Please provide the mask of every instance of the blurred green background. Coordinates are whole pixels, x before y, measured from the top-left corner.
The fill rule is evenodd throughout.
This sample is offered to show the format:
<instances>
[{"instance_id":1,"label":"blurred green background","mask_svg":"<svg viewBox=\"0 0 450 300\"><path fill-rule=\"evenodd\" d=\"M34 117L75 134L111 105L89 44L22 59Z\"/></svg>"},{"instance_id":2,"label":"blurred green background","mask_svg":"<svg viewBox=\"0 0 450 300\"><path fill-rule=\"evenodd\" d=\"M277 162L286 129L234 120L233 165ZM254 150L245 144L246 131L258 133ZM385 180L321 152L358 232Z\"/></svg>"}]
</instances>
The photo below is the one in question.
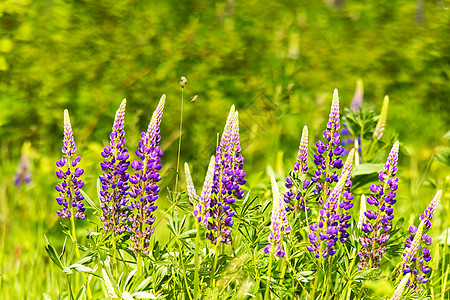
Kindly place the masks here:
<instances>
[{"instance_id":1,"label":"blurred green background","mask_svg":"<svg viewBox=\"0 0 450 300\"><path fill-rule=\"evenodd\" d=\"M217 135L223 128L229 107L234 103L240 114L241 140L250 187L268 181L265 171L267 165L273 166L280 175L287 174L295 158L303 124L310 126L311 146L324 128L334 87L339 89L342 110L350 105L358 78L364 80L364 103L379 111L384 94L391 97L387 126L398 133L405 150L401 158L403 189L400 195L400 211L418 214L431 199L437 187L442 188L449 184L449 137L443 137L450 128L450 1L399 0L387 1L274 1L270 0L246 1L233 0L215 1L124 1L2 0L0 4L0 270L0 289L17 287L11 298L42 297L42 292L52 295L52 271L43 251L44 235L61 236L54 190L56 167L54 163L61 155L64 109L69 109L76 143L85 169L86 192L94 197L96 179L100 172L100 151L107 144L115 112L124 97L128 100L126 117L127 145L132 153L136 147L140 132L145 130L160 95L168 94L161 128L164 172L163 186L174 186L181 91L179 80L183 74L189 81L184 90L185 103L183 139L181 162L189 161L195 184L200 185L210 156L214 153ZM30 184L15 188L13 180L22 153L28 157L32 175ZM199 95L196 103L186 103L195 95ZM445 219L439 228L450 226ZM160 208L168 206L161 199ZM25 284L30 288L20 289Z\"/></svg>"}]
</instances>

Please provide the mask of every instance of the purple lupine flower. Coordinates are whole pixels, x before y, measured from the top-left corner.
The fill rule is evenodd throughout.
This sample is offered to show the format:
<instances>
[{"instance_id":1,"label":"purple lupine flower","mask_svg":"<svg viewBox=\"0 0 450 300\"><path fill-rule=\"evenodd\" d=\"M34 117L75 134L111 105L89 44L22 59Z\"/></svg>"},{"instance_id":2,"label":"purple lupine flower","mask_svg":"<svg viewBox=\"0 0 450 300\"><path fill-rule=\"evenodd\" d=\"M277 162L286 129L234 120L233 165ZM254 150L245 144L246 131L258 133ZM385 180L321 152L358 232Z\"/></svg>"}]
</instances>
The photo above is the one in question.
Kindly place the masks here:
<instances>
[{"instance_id":1,"label":"purple lupine flower","mask_svg":"<svg viewBox=\"0 0 450 300\"><path fill-rule=\"evenodd\" d=\"M303 128L297 159L294 168L293 172L286 179L285 185L288 190L284 195L284 202L291 205L286 205L286 211L290 211L294 210L295 214L297 207L301 210L309 210L309 207L306 206L306 199L304 196L306 189L308 189L311 184L310 179L306 178L301 181L299 185L297 183L301 178L302 175L308 172L307 158L308 144L308 129L306 125Z\"/></svg>"},{"instance_id":2,"label":"purple lupine flower","mask_svg":"<svg viewBox=\"0 0 450 300\"><path fill-rule=\"evenodd\" d=\"M159 172L162 166L160 163L163 152L159 146L160 138L160 124L166 97L164 94L160 100L146 131L141 133L141 140L136 154L139 159L131 163L131 167L135 170L135 173L129 177L131 187L128 193L130 200L128 207L132 211L127 220L132 224L128 229L132 234L130 238L132 242L129 249L139 252L148 253L147 250L150 242L150 238L155 229L152 226L155 220L153 213L158 207L154 205L158 197L159 190L158 183L161 179Z\"/></svg>"},{"instance_id":3,"label":"purple lupine flower","mask_svg":"<svg viewBox=\"0 0 450 300\"><path fill-rule=\"evenodd\" d=\"M243 191L241 187L246 181L244 178L246 174L243 169L244 158L241 154L241 149L239 139L239 131L238 114L232 105L220 142L216 150L213 186L208 208L209 216L206 228L208 232L206 236L214 245L218 241L229 244L231 241L231 228L234 222L232 219L234 212L231 207L236 199L242 199L243 195Z\"/></svg>"},{"instance_id":4,"label":"purple lupine flower","mask_svg":"<svg viewBox=\"0 0 450 300\"><path fill-rule=\"evenodd\" d=\"M352 102L350 106L350 109L356 112L359 112L359 110L362 105L363 98L364 94L364 87L363 82L360 78L359 80L358 78L354 95Z\"/></svg>"},{"instance_id":5,"label":"purple lupine flower","mask_svg":"<svg viewBox=\"0 0 450 300\"><path fill-rule=\"evenodd\" d=\"M31 181L31 174L29 164L30 166L29 160L27 155L23 154L22 153L20 160L20 162L16 170L16 174L13 181L17 189L18 188L20 187L21 183L25 184L29 184Z\"/></svg>"},{"instance_id":6,"label":"purple lupine flower","mask_svg":"<svg viewBox=\"0 0 450 300\"><path fill-rule=\"evenodd\" d=\"M210 204L213 185L214 174L215 164L215 156L212 156L209 164L203 187L199 201L196 206L193 212L194 217L196 218L197 222L202 223L206 225L210 216L209 207Z\"/></svg>"},{"instance_id":7,"label":"purple lupine flower","mask_svg":"<svg viewBox=\"0 0 450 300\"><path fill-rule=\"evenodd\" d=\"M403 253L403 259L400 272L404 275L411 274L411 278L406 285L417 290L418 285L426 283L430 277L426 275L432 270L427 264L431 259L430 251L427 246L432 243L432 238L425 232L431 228L431 220L442 195L442 190L439 190L424 212L420 217L421 221L418 228L412 224L409 228L411 235L406 240L405 245L405 249Z\"/></svg>"},{"instance_id":8,"label":"purple lupine flower","mask_svg":"<svg viewBox=\"0 0 450 300\"><path fill-rule=\"evenodd\" d=\"M320 216L318 222L310 224L310 229L311 231L309 235L310 244L306 248L311 252L315 253L315 257L318 258L322 256L325 258L336 253L335 246L339 239L340 229L344 227L341 226L341 217L338 212L339 200L342 195L342 192L348 179L349 173L347 172L342 174L342 175L324 204L322 209L319 212Z\"/></svg>"},{"instance_id":9,"label":"purple lupine flower","mask_svg":"<svg viewBox=\"0 0 450 300\"><path fill-rule=\"evenodd\" d=\"M340 143L340 135L338 131L340 126L339 121L339 98L337 89L334 90L332 105L327 126L327 128L323 133L324 138L326 139L326 143L319 141L316 144L318 148L317 152L314 156L314 162L318 167L311 179L316 185L313 193L318 196L318 202L322 205L324 201L330 193L331 190L330 185L334 182L338 182L338 175L337 171L343 167L343 163L340 157L343 153L344 149Z\"/></svg>"},{"instance_id":10,"label":"purple lupine flower","mask_svg":"<svg viewBox=\"0 0 450 300\"><path fill-rule=\"evenodd\" d=\"M273 204L271 218L270 232L268 237L269 243L264 249L264 253L271 255L275 255L279 257L283 257L285 255L285 251L282 250L282 241L284 236L289 234L291 229L286 216L286 211L284 203L282 200L277 183L274 177L275 176L271 176L271 183L274 202L273 200Z\"/></svg>"},{"instance_id":11,"label":"purple lupine flower","mask_svg":"<svg viewBox=\"0 0 450 300\"><path fill-rule=\"evenodd\" d=\"M432 218L437 206L438 205L442 194L442 190L439 190L433 199L427 207L423 214L420 216L420 220L424 222L427 229L431 228L432 224L431 223Z\"/></svg>"},{"instance_id":12,"label":"purple lupine flower","mask_svg":"<svg viewBox=\"0 0 450 300\"><path fill-rule=\"evenodd\" d=\"M65 218L69 218L85 219L85 213L84 215L85 208L83 202L84 198L81 194L80 189L84 186L84 182L79 178L85 171L81 168L77 167L81 159L79 156L75 157L75 153L77 149L74 140L68 111L67 108L64 112L64 135L62 151L63 155L61 159L56 162L56 164L59 169L56 173L57 177L63 181L55 186L55 188L59 193L59 195L56 199L58 204L62 206L57 212L58 216Z\"/></svg>"},{"instance_id":13,"label":"purple lupine flower","mask_svg":"<svg viewBox=\"0 0 450 300\"><path fill-rule=\"evenodd\" d=\"M396 177L399 146L399 142L396 141L391 150L383 170L379 175L379 180L382 184L373 184L370 188L372 194L366 199L368 204L375 206L375 209L368 209L365 213L366 219L362 226L362 230L365 234L359 239L363 249L358 253L360 259L358 265L360 269L373 268L378 268L382 256L386 249L384 243L390 239L389 231L393 228L391 222L394 217L392 206L396 203L396 191L398 187L398 177Z\"/></svg>"},{"instance_id":14,"label":"purple lupine flower","mask_svg":"<svg viewBox=\"0 0 450 300\"><path fill-rule=\"evenodd\" d=\"M120 234L126 231L126 226L129 210L127 206L128 201L127 192L130 187L128 182L129 176L127 172L130 163L128 160L129 156L125 147L125 141L124 120L126 103L126 99L124 99L116 113L114 122L110 136L110 144L106 146L101 154L105 159L100 165L103 172L99 177L100 183L100 206L103 212L101 219L104 224L104 230Z\"/></svg>"},{"instance_id":15,"label":"purple lupine flower","mask_svg":"<svg viewBox=\"0 0 450 300\"><path fill-rule=\"evenodd\" d=\"M341 131L342 139L341 141L343 146L344 146L344 150L343 155L347 155L350 150L345 147L349 145L349 148L355 147L358 151L358 153L361 153L361 147L360 149L361 141L361 137L357 137L356 140L352 134L348 129L345 122ZM359 115L362 104L364 89L363 82L360 78L357 83L353 99L350 106L350 109L355 112Z\"/></svg>"},{"instance_id":16,"label":"purple lupine flower","mask_svg":"<svg viewBox=\"0 0 450 300\"><path fill-rule=\"evenodd\" d=\"M339 215L339 240L344 244L349 235L346 230L351 226L350 222L351 216L348 211L348 210L352 208L354 204L353 203L354 196L351 192L350 189L352 185L352 181L350 180L351 174L352 165L354 160L355 154L355 149L353 148L350 152L348 156L344 165L342 173L347 174L347 179L344 186L342 195L342 199L339 204L339 209L343 210Z\"/></svg>"}]
</instances>

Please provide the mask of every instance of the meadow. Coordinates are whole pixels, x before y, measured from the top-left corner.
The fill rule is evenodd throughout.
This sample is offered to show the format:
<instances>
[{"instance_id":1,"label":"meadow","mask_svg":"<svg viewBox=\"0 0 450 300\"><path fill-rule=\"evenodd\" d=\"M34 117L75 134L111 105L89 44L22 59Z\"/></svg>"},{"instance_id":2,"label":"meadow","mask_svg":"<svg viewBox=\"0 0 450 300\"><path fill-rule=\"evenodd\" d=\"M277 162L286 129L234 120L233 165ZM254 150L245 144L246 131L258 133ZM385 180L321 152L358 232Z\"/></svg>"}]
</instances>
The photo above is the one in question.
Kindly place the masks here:
<instances>
[{"instance_id":1,"label":"meadow","mask_svg":"<svg viewBox=\"0 0 450 300\"><path fill-rule=\"evenodd\" d=\"M448 1L424 2L391 1L387 3L344 1L301 2L291 1L184 1L157 1L152 4L135 1L6 1L0 4L0 167L0 299L437 299L450 299L449 266L450 188L450 52Z\"/></svg>"}]
</instances>

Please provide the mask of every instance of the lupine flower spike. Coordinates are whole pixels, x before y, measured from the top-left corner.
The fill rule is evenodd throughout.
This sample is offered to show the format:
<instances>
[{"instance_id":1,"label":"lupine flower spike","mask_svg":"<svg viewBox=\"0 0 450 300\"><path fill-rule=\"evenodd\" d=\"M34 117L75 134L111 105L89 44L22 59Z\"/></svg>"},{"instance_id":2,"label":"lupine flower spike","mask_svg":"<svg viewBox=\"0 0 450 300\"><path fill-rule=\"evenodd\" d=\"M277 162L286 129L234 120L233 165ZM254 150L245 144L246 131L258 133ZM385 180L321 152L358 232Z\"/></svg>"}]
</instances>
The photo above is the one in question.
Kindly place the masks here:
<instances>
[{"instance_id":1,"label":"lupine flower spike","mask_svg":"<svg viewBox=\"0 0 450 300\"><path fill-rule=\"evenodd\" d=\"M402 268L401 267L402 275L411 274L411 278L406 285L415 289L418 288L418 285L426 283L429 279L426 275L432 270L428 264L431 260L430 252L427 246L431 245L433 239L425 232L432 227L431 220L442 195L442 191L439 190L424 212L420 217L421 222L418 227L411 225L409 229L411 236L406 239L405 248L403 255L403 260L401 264Z\"/></svg>"},{"instance_id":2,"label":"lupine flower spike","mask_svg":"<svg viewBox=\"0 0 450 300\"><path fill-rule=\"evenodd\" d=\"M358 79L357 82L355 91L353 99L351 104L350 109L356 112L358 112L360 107L362 106L362 102L364 93L364 87L362 79Z\"/></svg>"},{"instance_id":3,"label":"lupine flower spike","mask_svg":"<svg viewBox=\"0 0 450 300\"><path fill-rule=\"evenodd\" d=\"M391 298L391 300L399 300L401 296L402 295L406 285L409 280L410 276L410 274L407 274L401 281L395 290L393 295Z\"/></svg>"},{"instance_id":4,"label":"lupine flower spike","mask_svg":"<svg viewBox=\"0 0 450 300\"><path fill-rule=\"evenodd\" d=\"M339 178L337 171L343 167L343 163L339 156L343 154L344 149L340 143L340 135L338 131L340 126L339 121L339 98L337 88L334 91L331 109L327 125L327 129L323 132L323 136L326 140L326 143L319 141L316 144L318 148L317 152L314 156L314 162L318 167L311 179L316 185L313 193L318 196L318 202L322 205L330 193L331 189L330 185L334 182L338 182Z\"/></svg>"},{"instance_id":5,"label":"lupine flower spike","mask_svg":"<svg viewBox=\"0 0 450 300\"><path fill-rule=\"evenodd\" d=\"M322 256L325 258L336 253L335 247L336 243L339 239L338 234L340 233L341 225L341 218L337 211L339 206L339 200L342 195L342 191L348 179L349 173L343 173L338 182L327 199L319 213L320 215L318 222L310 225L310 232L309 236L310 244L306 247L309 251L314 253L316 258Z\"/></svg>"},{"instance_id":6,"label":"lupine flower spike","mask_svg":"<svg viewBox=\"0 0 450 300\"><path fill-rule=\"evenodd\" d=\"M24 154L22 154L20 160L20 162L16 170L16 174L13 181L17 189L18 188L20 187L21 183L26 184L30 183L31 181L30 163L29 162L28 156Z\"/></svg>"},{"instance_id":7,"label":"lupine flower spike","mask_svg":"<svg viewBox=\"0 0 450 300\"><path fill-rule=\"evenodd\" d=\"M383 102L381 111L380 116L373 134L373 139L376 140L380 140L384 132L386 122L387 118L389 103L389 97L385 95Z\"/></svg>"},{"instance_id":8,"label":"lupine flower spike","mask_svg":"<svg viewBox=\"0 0 450 300\"><path fill-rule=\"evenodd\" d=\"M156 209L155 202L158 198L158 194L160 190L158 183L161 179L159 172L162 166L160 163L163 152L159 146L160 138L160 124L166 97L164 94L160 100L146 131L141 133L142 140L139 143L139 147L136 153L139 159L131 163L131 167L135 170L134 174L130 176L129 180L132 185L128 195L131 197L129 207L132 212L128 219L131 224L129 230L132 234L130 238L132 242L130 249L139 253L143 252L146 253L150 242L150 238L155 229L152 226L155 220L153 213Z\"/></svg>"},{"instance_id":9,"label":"lupine flower spike","mask_svg":"<svg viewBox=\"0 0 450 300\"><path fill-rule=\"evenodd\" d=\"M189 201L190 199L191 203L195 203L198 198L198 196L195 189L191 175L188 163L186 161L184 167L185 172L186 186L187 186Z\"/></svg>"},{"instance_id":10,"label":"lupine flower spike","mask_svg":"<svg viewBox=\"0 0 450 300\"><path fill-rule=\"evenodd\" d=\"M309 210L306 204L306 200L304 196L304 192L308 189L311 184L310 179L306 178L301 181L300 186L297 185L297 181L301 179L302 175L308 173L307 157L308 153L308 127L305 125L303 129L297 159L295 164L294 169L290 176L286 178L286 182L285 185L288 190L284 195L284 201L291 205L286 205L286 211L290 211L294 210L295 214L298 207L301 210Z\"/></svg>"},{"instance_id":11,"label":"lupine flower spike","mask_svg":"<svg viewBox=\"0 0 450 300\"><path fill-rule=\"evenodd\" d=\"M243 195L243 191L240 187L246 182L243 167L244 158L241 154L241 149L239 139L239 129L238 114L232 105L219 145L216 150L212 193L209 204L206 206L209 211L209 215L206 228L209 231L206 236L214 245L219 241L227 244L231 243L231 228L234 222L232 219L234 212L231 207L236 199L242 199Z\"/></svg>"},{"instance_id":12,"label":"lupine flower spike","mask_svg":"<svg viewBox=\"0 0 450 300\"><path fill-rule=\"evenodd\" d=\"M349 191L352 185L352 181L350 180L352 167L355 155L355 149L353 148L348 155L342 171L343 175L347 173L347 179L344 186L341 200L339 203L339 227L338 225L339 231L339 238L342 243L345 243L349 235L346 231L350 226L350 222L351 216L348 211L348 210L352 208L354 204L353 203L354 195Z\"/></svg>"},{"instance_id":13,"label":"lupine flower spike","mask_svg":"<svg viewBox=\"0 0 450 300\"><path fill-rule=\"evenodd\" d=\"M75 157L75 153L77 149L74 140L68 110L64 110L64 135L62 151L63 153L63 157L55 163L60 168L56 173L57 177L63 181L54 187L59 192L59 196L56 199L58 204L62 206L57 212L58 215L63 218L70 218L85 219L85 213L84 215L85 208L83 202L84 198L81 194L80 189L84 186L84 182L79 178L85 171L77 166L81 160L79 156Z\"/></svg>"},{"instance_id":14,"label":"lupine flower spike","mask_svg":"<svg viewBox=\"0 0 450 300\"><path fill-rule=\"evenodd\" d=\"M281 197L277 183L274 177L275 176L271 176L271 181L273 197L273 203L271 219L270 231L268 239L270 243L264 248L264 252L270 255L275 255L279 257L284 257L285 253L282 249L282 241L284 236L289 234L291 229L286 216L286 212L284 204Z\"/></svg>"},{"instance_id":15,"label":"lupine flower spike","mask_svg":"<svg viewBox=\"0 0 450 300\"><path fill-rule=\"evenodd\" d=\"M361 152L360 146L361 142L361 137L355 138L347 127L344 122L341 132L342 138L341 142L344 147L350 146L350 147L354 146L354 148ZM362 79L358 79L353 99L350 106L350 109L355 112L359 115L362 104L364 92L364 87ZM358 165L359 163L359 155L355 155L355 164ZM343 155L347 155L350 151L346 148L344 148Z\"/></svg>"},{"instance_id":16,"label":"lupine flower spike","mask_svg":"<svg viewBox=\"0 0 450 300\"><path fill-rule=\"evenodd\" d=\"M366 217L365 218L366 206L366 202L365 195L363 194L361 195L360 208L360 213L357 227L359 228L357 229L362 229L362 226L365 221Z\"/></svg>"},{"instance_id":17,"label":"lupine flower spike","mask_svg":"<svg viewBox=\"0 0 450 300\"><path fill-rule=\"evenodd\" d=\"M198 222L206 225L210 216L209 207L210 204L213 185L214 174L215 162L215 156L212 156L210 160L208 168L200 198L199 202L197 203L195 208L193 214L197 221Z\"/></svg>"},{"instance_id":18,"label":"lupine flower spike","mask_svg":"<svg viewBox=\"0 0 450 300\"><path fill-rule=\"evenodd\" d=\"M392 227L391 221L394 217L393 210L393 206L396 202L396 191L398 187L398 177L396 177L399 146L399 142L395 141L383 170L379 174L379 180L382 184L375 184L371 185L370 189L372 193L367 199L367 203L374 206L374 209L367 209L365 213L366 219L362 225L362 230L365 234L359 239L363 249L358 253L360 259L358 265L360 269L373 268L378 268L382 257L386 250L384 243L388 241L390 237L389 232Z\"/></svg>"},{"instance_id":19,"label":"lupine flower spike","mask_svg":"<svg viewBox=\"0 0 450 300\"><path fill-rule=\"evenodd\" d=\"M106 146L101 154L105 160L100 164L103 172L99 177L100 183L100 205L103 212L101 219L104 222L104 231L110 231L117 234L121 234L126 231L126 225L129 210L127 206L128 202L128 190L130 187L128 182L129 176L127 172L130 163L128 160L129 156L125 147L125 141L124 120L126 103L126 99L124 99L116 113L114 122L110 136L110 144Z\"/></svg>"}]
</instances>

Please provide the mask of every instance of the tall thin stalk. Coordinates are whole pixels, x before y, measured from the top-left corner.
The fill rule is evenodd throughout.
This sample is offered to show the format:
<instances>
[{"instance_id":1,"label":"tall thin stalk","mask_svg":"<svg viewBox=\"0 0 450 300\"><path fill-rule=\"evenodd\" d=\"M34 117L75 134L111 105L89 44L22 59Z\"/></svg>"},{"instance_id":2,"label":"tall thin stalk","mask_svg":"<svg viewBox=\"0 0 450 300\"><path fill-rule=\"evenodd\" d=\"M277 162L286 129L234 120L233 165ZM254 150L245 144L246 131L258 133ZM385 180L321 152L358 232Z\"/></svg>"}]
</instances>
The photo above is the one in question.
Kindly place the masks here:
<instances>
[{"instance_id":1,"label":"tall thin stalk","mask_svg":"<svg viewBox=\"0 0 450 300\"><path fill-rule=\"evenodd\" d=\"M184 84L181 83L185 82L183 80L184 77L182 77L182 82L180 82L181 88L181 96L180 115L180 120L179 135L178 148L177 159L176 176L175 183L175 187L174 191L176 192L177 190L179 174L179 168L181 152L182 133L183 119L184 99Z\"/></svg>"},{"instance_id":2,"label":"tall thin stalk","mask_svg":"<svg viewBox=\"0 0 450 300\"><path fill-rule=\"evenodd\" d=\"M138 252L137 255L137 277L140 278L138 277L142 276L142 256L140 252Z\"/></svg>"},{"instance_id":3,"label":"tall thin stalk","mask_svg":"<svg viewBox=\"0 0 450 300\"><path fill-rule=\"evenodd\" d=\"M194 299L197 300L198 298L199 277L199 246L200 234L199 236L200 227L199 222L196 222L196 230L197 230L196 234L195 243L194 264L195 268L194 283Z\"/></svg>"},{"instance_id":4,"label":"tall thin stalk","mask_svg":"<svg viewBox=\"0 0 450 300\"><path fill-rule=\"evenodd\" d=\"M269 299L269 289L271 277L271 274L272 270L274 246L276 244L272 244L271 247L271 249L269 253L269 260L268 273L266 287L264 299L265 300Z\"/></svg>"},{"instance_id":5,"label":"tall thin stalk","mask_svg":"<svg viewBox=\"0 0 450 300\"><path fill-rule=\"evenodd\" d=\"M75 221L74 219L73 208L71 204L69 210L71 215L70 219L71 225L71 235L72 241L75 245L75 251L78 259L81 256L78 247L76 234ZM86 273L81 272L82 277L86 287L87 299L92 299L92 295L90 290L89 283L85 274Z\"/></svg>"}]
</instances>

